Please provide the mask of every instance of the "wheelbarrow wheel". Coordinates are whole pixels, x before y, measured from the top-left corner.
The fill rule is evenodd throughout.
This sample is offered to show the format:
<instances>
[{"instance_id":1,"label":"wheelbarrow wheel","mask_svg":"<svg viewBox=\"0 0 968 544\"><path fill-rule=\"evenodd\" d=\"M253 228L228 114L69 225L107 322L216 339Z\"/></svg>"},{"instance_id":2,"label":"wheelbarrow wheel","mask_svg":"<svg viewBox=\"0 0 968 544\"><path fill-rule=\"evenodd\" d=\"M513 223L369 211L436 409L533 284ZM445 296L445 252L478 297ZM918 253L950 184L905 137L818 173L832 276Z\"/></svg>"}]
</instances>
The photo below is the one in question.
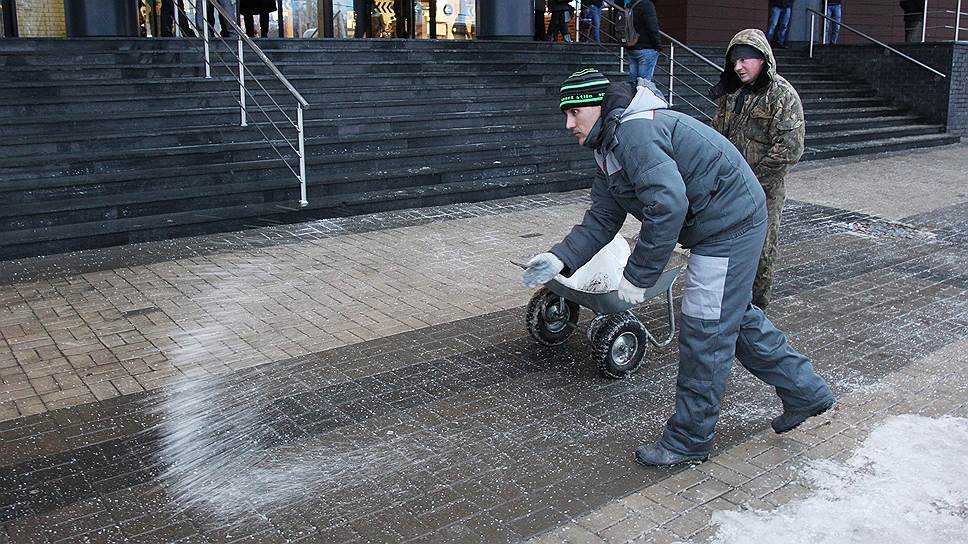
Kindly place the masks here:
<instances>
[{"instance_id":1,"label":"wheelbarrow wheel","mask_svg":"<svg viewBox=\"0 0 968 544\"><path fill-rule=\"evenodd\" d=\"M648 346L648 341L645 327L635 316L628 312L604 317L598 327L592 340L594 357L602 373L607 377L620 379L626 378L639 369L644 362Z\"/></svg>"},{"instance_id":2,"label":"wheelbarrow wheel","mask_svg":"<svg viewBox=\"0 0 968 544\"><path fill-rule=\"evenodd\" d=\"M574 331L579 318L580 308L577 303L566 300L563 309L560 303L561 297L546 288L541 288L532 298L527 309L527 327L530 335L538 342L547 346L563 344Z\"/></svg>"}]
</instances>

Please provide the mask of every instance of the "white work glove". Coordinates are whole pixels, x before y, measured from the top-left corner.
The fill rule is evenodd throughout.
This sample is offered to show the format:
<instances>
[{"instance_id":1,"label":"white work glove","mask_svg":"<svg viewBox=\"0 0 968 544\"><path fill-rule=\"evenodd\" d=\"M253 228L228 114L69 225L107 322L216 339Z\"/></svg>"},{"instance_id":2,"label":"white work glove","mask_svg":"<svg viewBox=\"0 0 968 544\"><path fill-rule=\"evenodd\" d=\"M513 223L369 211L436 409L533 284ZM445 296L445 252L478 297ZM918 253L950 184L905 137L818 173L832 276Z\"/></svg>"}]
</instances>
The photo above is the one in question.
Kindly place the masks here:
<instances>
[{"instance_id":1,"label":"white work glove","mask_svg":"<svg viewBox=\"0 0 968 544\"><path fill-rule=\"evenodd\" d=\"M632 304L637 304L642 303L645 299L645 295L646 289L638 287L629 282L623 275L618 290L618 297L625 302Z\"/></svg>"},{"instance_id":2,"label":"white work glove","mask_svg":"<svg viewBox=\"0 0 968 544\"><path fill-rule=\"evenodd\" d=\"M558 257L551 253L542 253L529 260L527 264L528 268L522 274L521 282L524 287L535 287L547 283L556 277L564 267L563 263Z\"/></svg>"}]
</instances>

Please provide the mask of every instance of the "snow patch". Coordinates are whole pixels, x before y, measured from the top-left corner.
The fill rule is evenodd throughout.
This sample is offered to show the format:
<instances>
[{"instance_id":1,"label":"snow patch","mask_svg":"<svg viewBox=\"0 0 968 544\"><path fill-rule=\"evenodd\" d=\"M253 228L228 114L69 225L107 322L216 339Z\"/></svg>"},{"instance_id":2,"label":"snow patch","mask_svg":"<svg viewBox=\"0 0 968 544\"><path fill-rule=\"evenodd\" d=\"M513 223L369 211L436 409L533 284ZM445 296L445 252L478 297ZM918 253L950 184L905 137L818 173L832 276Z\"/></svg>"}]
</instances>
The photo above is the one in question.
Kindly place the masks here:
<instances>
[{"instance_id":1,"label":"snow patch","mask_svg":"<svg viewBox=\"0 0 968 544\"><path fill-rule=\"evenodd\" d=\"M887 419L846 462L814 461L807 465L803 476L817 491L809 497L789 503L773 511L714 512L712 519L719 526L714 542L722 544L802 543L806 544L892 542L935 544L966 543L968 538L968 463L964 462L968 444L968 419L949 417L935 419L911 415L903 415Z\"/></svg>"}]
</instances>

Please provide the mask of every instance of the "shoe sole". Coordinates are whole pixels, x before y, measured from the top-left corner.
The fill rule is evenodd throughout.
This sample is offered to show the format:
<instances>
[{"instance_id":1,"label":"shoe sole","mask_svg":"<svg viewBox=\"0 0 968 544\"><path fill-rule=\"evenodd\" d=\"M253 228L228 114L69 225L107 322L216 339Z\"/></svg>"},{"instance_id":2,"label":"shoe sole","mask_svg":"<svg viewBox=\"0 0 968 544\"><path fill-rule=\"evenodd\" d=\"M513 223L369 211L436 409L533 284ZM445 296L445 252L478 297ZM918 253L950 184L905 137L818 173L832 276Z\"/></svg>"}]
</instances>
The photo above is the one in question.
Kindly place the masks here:
<instances>
[{"instance_id":1,"label":"shoe sole","mask_svg":"<svg viewBox=\"0 0 968 544\"><path fill-rule=\"evenodd\" d=\"M791 431L797 428L804 423L809 419L820 415L826 412L832 408L835 403L833 402L827 406L793 426L789 428L782 430L778 430L774 428L775 434L783 434L787 432Z\"/></svg>"},{"instance_id":2,"label":"shoe sole","mask_svg":"<svg viewBox=\"0 0 968 544\"><path fill-rule=\"evenodd\" d=\"M643 460L639 457L638 452L634 456L635 462L640 465L650 467L654 467L673 466L687 463L692 464L700 464L704 462L708 461L708 456L700 458L687 459L682 461L677 462L668 464L654 464L648 463Z\"/></svg>"}]
</instances>

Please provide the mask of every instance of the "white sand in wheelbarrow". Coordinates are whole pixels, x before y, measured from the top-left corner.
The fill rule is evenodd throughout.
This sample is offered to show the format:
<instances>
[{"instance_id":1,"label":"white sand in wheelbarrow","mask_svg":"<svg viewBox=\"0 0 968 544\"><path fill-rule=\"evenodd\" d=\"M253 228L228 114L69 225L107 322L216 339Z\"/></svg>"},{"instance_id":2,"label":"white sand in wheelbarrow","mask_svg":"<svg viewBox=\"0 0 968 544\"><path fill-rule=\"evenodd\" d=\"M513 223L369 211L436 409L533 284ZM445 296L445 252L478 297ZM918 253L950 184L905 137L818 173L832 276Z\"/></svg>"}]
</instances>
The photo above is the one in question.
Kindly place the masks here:
<instances>
[{"instance_id":1,"label":"white sand in wheelbarrow","mask_svg":"<svg viewBox=\"0 0 968 544\"><path fill-rule=\"evenodd\" d=\"M808 544L841 543L968 543L968 419L949 417L935 419L910 415L892 417L875 429L861 447L844 463L812 461L804 472L804 478L812 481L813 494L772 511L714 512L712 521L719 526L714 542L725 544L801 543Z\"/></svg>"},{"instance_id":2,"label":"white sand in wheelbarrow","mask_svg":"<svg viewBox=\"0 0 968 544\"><path fill-rule=\"evenodd\" d=\"M590 293L604 293L617 290L623 274L625 266L631 254L629 243L620 234L616 234L612 241L605 246L591 259L569 277L557 276L556 281L569 288Z\"/></svg>"}]
</instances>

